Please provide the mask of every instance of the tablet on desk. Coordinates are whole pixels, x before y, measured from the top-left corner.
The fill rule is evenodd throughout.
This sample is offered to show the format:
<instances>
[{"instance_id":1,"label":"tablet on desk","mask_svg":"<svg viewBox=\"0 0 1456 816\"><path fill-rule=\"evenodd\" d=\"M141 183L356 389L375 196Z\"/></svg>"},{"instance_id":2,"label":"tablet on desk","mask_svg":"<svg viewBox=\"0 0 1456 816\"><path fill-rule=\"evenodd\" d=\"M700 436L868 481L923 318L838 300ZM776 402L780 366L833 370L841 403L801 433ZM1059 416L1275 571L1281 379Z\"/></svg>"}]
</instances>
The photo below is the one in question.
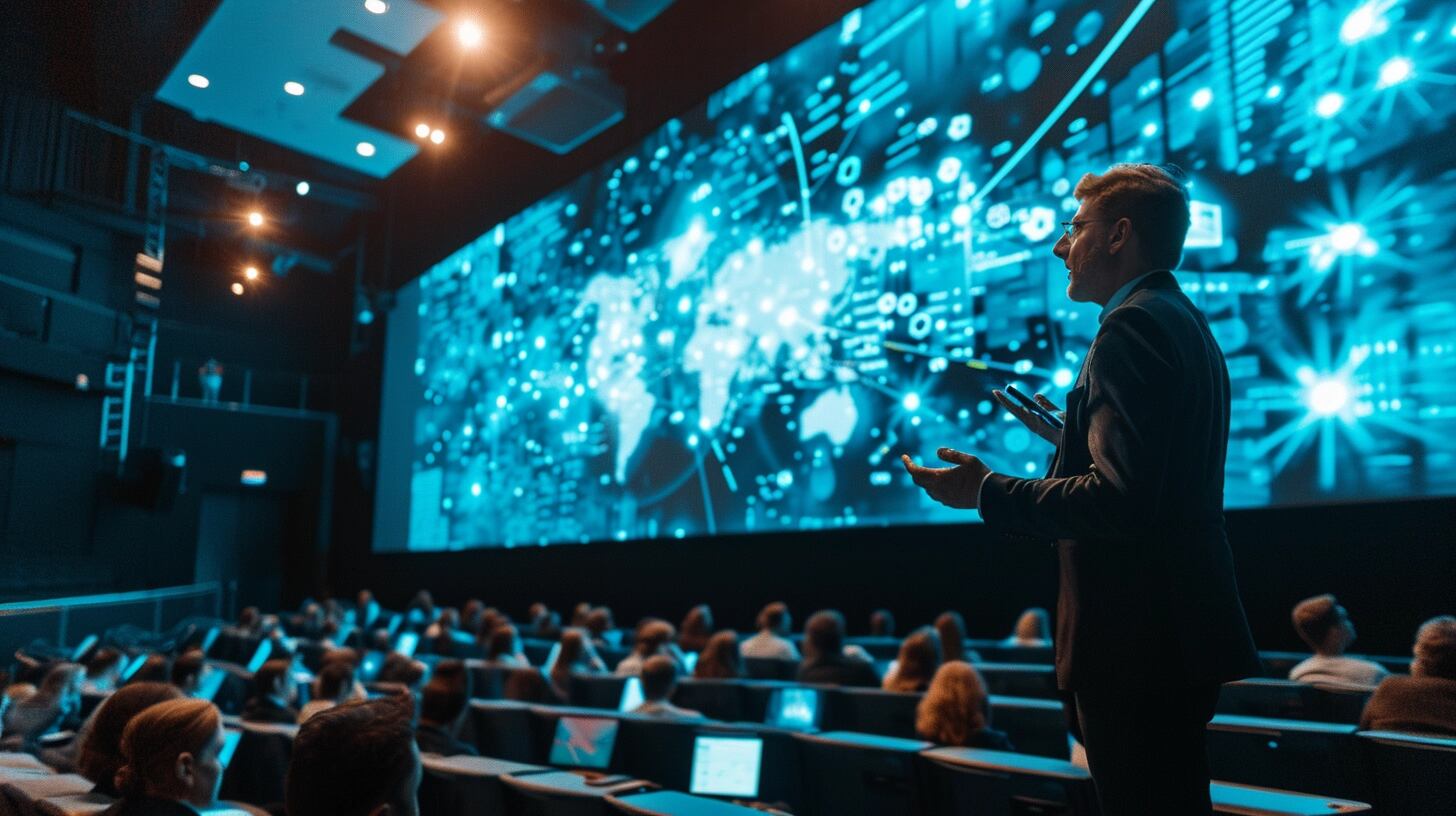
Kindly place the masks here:
<instances>
[{"instance_id":1,"label":"tablet on desk","mask_svg":"<svg viewBox=\"0 0 1456 816\"><path fill-rule=\"evenodd\" d=\"M618 729L618 722L612 719L583 717L561 717L558 721L549 759L550 764L561 767L591 770L605 770L610 763Z\"/></svg>"},{"instance_id":2,"label":"tablet on desk","mask_svg":"<svg viewBox=\"0 0 1456 816\"><path fill-rule=\"evenodd\" d=\"M763 744L761 738L749 736L699 735L695 739L690 781L690 794L753 798L758 796Z\"/></svg>"},{"instance_id":3,"label":"tablet on desk","mask_svg":"<svg viewBox=\"0 0 1456 816\"><path fill-rule=\"evenodd\" d=\"M766 723L776 727L795 730L812 730L818 726L819 718L819 693L816 688L778 688L772 692L767 711Z\"/></svg>"}]
</instances>

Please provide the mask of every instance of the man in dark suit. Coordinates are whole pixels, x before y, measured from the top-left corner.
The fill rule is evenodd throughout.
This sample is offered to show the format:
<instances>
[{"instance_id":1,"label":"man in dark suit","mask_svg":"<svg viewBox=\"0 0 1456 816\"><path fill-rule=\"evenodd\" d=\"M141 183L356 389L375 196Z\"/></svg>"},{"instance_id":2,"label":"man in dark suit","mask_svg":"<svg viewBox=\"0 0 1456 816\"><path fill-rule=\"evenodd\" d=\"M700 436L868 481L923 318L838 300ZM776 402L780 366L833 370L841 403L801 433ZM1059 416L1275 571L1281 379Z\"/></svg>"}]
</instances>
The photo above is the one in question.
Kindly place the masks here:
<instances>
[{"instance_id":1,"label":"man in dark suit","mask_svg":"<svg viewBox=\"0 0 1456 816\"><path fill-rule=\"evenodd\" d=\"M934 499L955 508L979 508L986 525L1016 538L1055 541L1061 567L1055 663L1074 732L1084 744L1104 814L1210 814L1205 734L1222 682L1257 673L1260 667L1238 594L1223 518L1224 465L1229 421L1229 385L1224 359L1202 316L1173 278L1190 221L1187 192L1177 169L1130 163L1083 177L1073 192L1081 206L1053 250L1069 269L1068 299L1101 304L1100 325L1063 412L1039 394L1038 405L1066 424L1062 429L998 391L994 394L1005 408L1058 449L1045 479L1022 479L992 472L975 456L942 447L938 456L955 467L928 469L902 457L914 481Z\"/></svg>"}]
</instances>

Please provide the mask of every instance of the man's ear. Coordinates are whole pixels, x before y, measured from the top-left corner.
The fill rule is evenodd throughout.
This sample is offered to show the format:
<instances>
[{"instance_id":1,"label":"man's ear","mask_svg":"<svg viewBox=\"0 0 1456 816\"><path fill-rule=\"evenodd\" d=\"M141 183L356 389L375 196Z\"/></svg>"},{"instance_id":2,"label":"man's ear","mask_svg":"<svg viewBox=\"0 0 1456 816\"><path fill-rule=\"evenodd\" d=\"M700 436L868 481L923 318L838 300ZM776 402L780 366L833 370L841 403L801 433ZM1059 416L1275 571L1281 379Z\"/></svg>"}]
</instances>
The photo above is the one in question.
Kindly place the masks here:
<instances>
[{"instance_id":1,"label":"man's ear","mask_svg":"<svg viewBox=\"0 0 1456 816\"><path fill-rule=\"evenodd\" d=\"M190 784L194 771L194 756L189 752L182 752L176 759L174 771L177 779L181 782Z\"/></svg>"},{"instance_id":2,"label":"man's ear","mask_svg":"<svg viewBox=\"0 0 1456 816\"><path fill-rule=\"evenodd\" d=\"M1132 237L1132 228L1130 219L1124 217L1116 220L1112 225L1107 244L1109 253L1116 254L1126 249Z\"/></svg>"}]
</instances>

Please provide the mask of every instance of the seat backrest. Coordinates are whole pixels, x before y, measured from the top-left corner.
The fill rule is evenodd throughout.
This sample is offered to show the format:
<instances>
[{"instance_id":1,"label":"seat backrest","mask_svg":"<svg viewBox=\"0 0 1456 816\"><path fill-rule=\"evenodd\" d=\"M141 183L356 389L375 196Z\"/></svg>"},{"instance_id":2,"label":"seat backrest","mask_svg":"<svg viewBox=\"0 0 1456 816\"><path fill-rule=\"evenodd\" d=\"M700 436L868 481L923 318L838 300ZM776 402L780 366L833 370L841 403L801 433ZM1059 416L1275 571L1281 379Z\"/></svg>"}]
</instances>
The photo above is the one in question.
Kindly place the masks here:
<instances>
[{"instance_id":1,"label":"seat backrest","mask_svg":"<svg viewBox=\"0 0 1456 816\"><path fill-rule=\"evenodd\" d=\"M104 795L95 793L86 793L42 799L36 802L39 812L45 816L93 816L105 810L113 804L114 800Z\"/></svg>"},{"instance_id":2,"label":"seat backrest","mask_svg":"<svg viewBox=\"0 0 1456 816\"><path fill-rule=\"evenodd\" d=\"M1368 803L1276 789L1215 781L1210 784L1213 812L1219 816L1327 816L1331 814L1344 814L1371 813L1371 807Z\"/></svg>"},{"instance_id":3,"label":"seat backrest","mask_svg":"<svg viewBox=\"0 0 1456 816\"><path fill-rule=\"evenodd\" d=\"M825 714L822 721L824 729L849 731L910 739L916 738L915 727L916 709L923 695L919 693L890 692L877 689L843 687L830 690L824 695Z\"/></svg>"},{"instance_id":4,"label":"seat backrest","mask_svg":"<svg viewBox=\"0 0 1456 816\"><path fill-rule=\"evenodd\" d=\"M1456 739L1451 738L1378 731L1368 731L1357 734L1373 773L1373 804L1379 814L1422 814L1449 813L1456 800Z\"/></svg>"},{"instance_id":5,"label":"seat backrest","mask_svg":"<svg viewBox=\"0 0 1456 816\"><path fill-rule=\"evenodd\" d=\"M1373 686L1321 684L1315 684L1312 695L1313 713L1319 721L1341 723L1358 723L1365 707L1374 690Z\"/></svg>"},{"instance_id":6,"label":"seat backrest","mask_svg":"<svg viewBox=\"0 0 1456 816\"><path fill-rule=\"evenodd\" d=\"M1070 751L1066 715L1061 700L1054 700L993 695L990 699L991 709L991 727L1006 733L1017 752L1064 760L1069 759Z\"/></svg>"},{"instance_id":7,"label":"seat backrest","mask_svg":"<svg viewBox=\"0 0 1456 816\"><path fill-rule=\"evenodd\" d=\"M842 732L826 732L821 734L799 734L803 767L804 797L808 812L838 816L897 816L919 811L917 761L919 752L932 746L927 742Z\"/></svg>"},{"instance_id":8,"label":"seat backrest","mask_svg":"<svg viewBox=\"0 0 1456 816\"><path fill-rule=\"evenodd\" d=\"M284 781L291 756L293 738L297 731L297 726L243 722L241 726L242 734L233 757L224 773L219 794L220 798L239 801L263 807L284 802Z\"/></svg>"},{"instance_id":9,"label":"seat backrest","mask_svg":"<svg viewBox=\"0 0 1456 816\"><path fill-rule=\"evenodd\" d=\"M623 717L618 720L619 730L612 760L612 768L628 775L647 780L671 789L687 790L689 786L695 736L703 722L642 717Z\"/></svg>"},{"instance_id":10,"label":"seat backrest","mask_svg":"<svg viewBox=\"0 0 1456 816\"><path fill-rule=\"evenodd\" d=\"M1049 646L1020 646L1008 645L998 642L974 641L968 644L983 661L994 663L1029 664L1052 665L1054 660L1054 648Z\"/></svg>"},{"instance_id":11,"label":"seat backrest","mask_svg":"<svg viewBox=\"0 0 1456 816\"><path fill-rule=\"evenodd\" d=\"M941 768L928 767L923 771L928 781L928 796L926 813L980 814L982 810L964 808L967 803L987 809L986 813L1027 812L1081 816L1098 816L1099 812L1090 772L1069 762L1026 754L967 748L941 747L921 752L921 762ZM980 779L951 781L944 777L952 773L977 775ZM1005 778L1005 787L986 778Z\"/></svg>"},{"instance_id":12,"label":"seat backrest","mask_svg":"<svg viewBox=\"0 0 1456 816\"><path fill-rule=\"evenodd\" d=\"M510 761L527 763L538 761L531 730L530 705L522 702L505 700L493 701L477 701L472 702L460 738L473 743L482 755Z\"/></svg>"},{"instance_id":13,"label":"seat backrest","mask_svg":"<svg viewBox=\"0 0 1456 816\"><path fill-rule=\"evenodd\" d=\"M439 757L429 755L422 757L423 770L418 796L420 816L456 816L460 814L493 814L505 812L504 789L499 777L511 773L531 773L545 771L545 767L470 756Z\"/></svg>"},{"instance_id":14,"label":"seat backrest","mask_svg":"<svg viewBox=\"0 0 1456 816\"><path fill-rule=\"evenodd\" d=\"M569 705L590 708L617 709L626 683L626 678L609 675L600 675L572 673L569 688Z\"/></svg>"},{"instance_id":15,"label":"seat backrest","mask_svg":"<svg viewBox=\"0 0 1456 816\"><path fill-rule=\"evenodd\" d=\"M745 674L751 679L774 680L793 680L797 677L798 662L793 660L778 658L762 658L744 657L743 661Z\"/></svg>"},{"instance_id":16,"label":"seat backrest","mask_svg":"<svg viewBox=\"0 0 1456 816\"><path fill-rule=\"evenodd\" d=\"M1369 802L1371 794L1370 778L1352 725L1225 715L1218 715L1209 723L1206 740L1211 775L1219 780Z\"/></svg>"},{"instance_id":17,"label":"seat backrest","mask_svg":"<svg viewBox=\"0 0 1456 816\"><path fill-rule=\"evenodd\" d=\"M1315 688L1309 684L1288 680L1254 678L1223 684L1216 709L1218 713L1235 715L1290 719L1312 719L1315 711Z\"/></svg>"},{"instance_id":18,"label":"seat backrest","mask_svg":"<svg viewBox=\"0 0 1456 816\"><path fill-rule=\"evenodd\" d=\"M1057 683L1054 668L1049 665L1026 663L1004 663L978 662L976 667L984 680L988 693L996 695L1053 699L1058 697Z\"/></svg>"},{"instance_id":19,"label":"seat backrest","mask_svg":"<svg viewBox=\"0 0 1456 816\"><path fill-rule=\"evenodd\" d=\"M746 719L743 714L744 684L730 680L702 680L686 678L679 681L673 694L672 701L677 706L701 712L705 716L716 720L732 722Z\"/></svg>"}]
</instances>

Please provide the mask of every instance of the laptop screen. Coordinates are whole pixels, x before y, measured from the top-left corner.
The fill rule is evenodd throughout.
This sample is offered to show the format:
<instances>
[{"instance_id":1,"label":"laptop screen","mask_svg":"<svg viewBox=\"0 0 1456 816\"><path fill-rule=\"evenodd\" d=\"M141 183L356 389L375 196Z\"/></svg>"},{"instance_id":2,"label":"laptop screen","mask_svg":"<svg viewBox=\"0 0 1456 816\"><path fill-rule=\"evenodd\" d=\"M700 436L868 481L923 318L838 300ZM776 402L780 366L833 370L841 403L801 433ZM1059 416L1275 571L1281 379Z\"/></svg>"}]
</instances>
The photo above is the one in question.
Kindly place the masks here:
<instances>
[{"instance_id":1,"label":"laptop screen","mask_svg":"<svg viewBox=\"0 0 1456 816\"><path fill-rule=\"evenodd\" d=\"M609 765L618 729L618 721L602 718L561 717L558 721L549 759L551 765L604 771Z\"/></svg>"},{"instance_id":2,"label":"laptop screen","mask_svg":"<svg viewBox=\"0 0 1456 816\"><path fill-rule=\"evenodd\" d=\"M698 735L695 741L689 793L722 796L756 797L758 793L762 754L762 739L757 737L719 736Z\"/></svg>"},{"instance_id":3,"label":"laptop screen","mask_svg":"<svg viewBox=\"0 0 1456 816\"><path fill-rule=\"evenodd\" d=\"M642 691L641 680L634 676L627 678L623 688L618 708L622 712L630 712L642 705L645 699Z\"/></svg>"},{"instance_id":4,"label":"laptop screen","mask_svg":"<svg viewBox=\"0 0 1456 816\"><path fill-rule=\"evenodd\" d=\"M148 653L143 653L133 657L125 666L120 673L120 677L123 683L129 680L134 676L148 658Z\"/></svg>"},{"instance_id":5,"label":"laptop screen","mask_svg":"<svg viewBox=\"0 0 1456 816\"><path fill-rule=\"evenodd\" d=\"M819 698L818 690L809 688L780 688L772 693L768 709L767 724L785 729L806 730L817 727L818 720Z\"/></svg>"},{"instance_id":6,"label":"laptop screen","mask_svg":"<svg viewBox=\"0 0 1456 816\"><path fill-rule=\"evenodd\" d=\"M226 671L217 667L204 665L198 682L198 686L194 696L199 699L214 700L220 688L226 677Z\"/></svg>"},{"instance_id":7,"label":"laptop screen","mask_svg":"<svg viewBox=\"0 0 1456 816\"><path fill-rule=\"evenodd\" d=\"M272 645L271 640L265 638L259 644L255 652L246 667L247 671L251 673L256 673L267 660L272 651Z\"/></svg>"},{"instance_id":8,"label":"laptop screen","mask_svg":"<svg viewBox=\"0 0 1456 816\"><path fill-rule=\"evenodd\" d=\"M403 655L412 657L419 643L419 635L414 632L406 632L399 635L395 644L394 650Z\"/></svg>"}]
</instances>

